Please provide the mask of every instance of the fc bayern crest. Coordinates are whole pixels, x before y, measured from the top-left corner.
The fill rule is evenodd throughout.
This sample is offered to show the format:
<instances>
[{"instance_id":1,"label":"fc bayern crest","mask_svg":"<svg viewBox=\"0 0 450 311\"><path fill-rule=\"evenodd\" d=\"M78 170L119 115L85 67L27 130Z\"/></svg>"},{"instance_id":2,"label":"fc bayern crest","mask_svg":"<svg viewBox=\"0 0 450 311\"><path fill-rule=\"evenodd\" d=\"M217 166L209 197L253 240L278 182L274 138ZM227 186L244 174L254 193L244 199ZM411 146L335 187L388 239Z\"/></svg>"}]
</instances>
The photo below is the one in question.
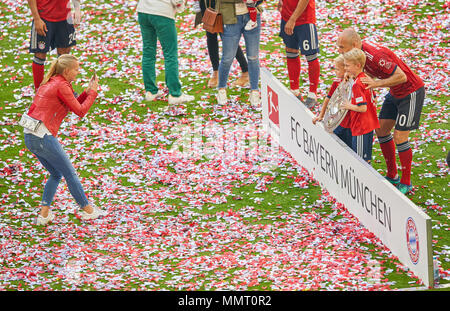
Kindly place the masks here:
<instances>
[{"instance_id":1,"label":"fc bayern crest","mask_svg":"<svg viewBox=\"0 0 450 311\"><path fill-rule=\"evenodd\" d=\"M419 238L416 226L414 221L410 216L407 220L406 227L406 240L409 254L411 259L414 264L418 264L417 263L419 259Z\"/></svg>"}]
</instances>

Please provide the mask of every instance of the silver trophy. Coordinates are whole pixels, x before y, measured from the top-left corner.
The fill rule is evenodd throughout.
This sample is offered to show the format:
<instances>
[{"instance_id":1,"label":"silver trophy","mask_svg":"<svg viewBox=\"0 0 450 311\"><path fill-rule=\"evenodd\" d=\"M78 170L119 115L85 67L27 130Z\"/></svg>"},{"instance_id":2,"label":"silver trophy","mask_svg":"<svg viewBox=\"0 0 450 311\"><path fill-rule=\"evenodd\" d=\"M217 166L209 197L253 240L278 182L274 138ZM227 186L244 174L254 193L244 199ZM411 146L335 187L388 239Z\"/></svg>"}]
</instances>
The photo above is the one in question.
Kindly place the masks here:
<instances>
[{"instance_id":1,"label":"silver trophy","mask_svg":"<svg viewBox=\"0 0 450 311\"><path fill-rule=\"evenodd\" d=\"M323 120L324 127L326 131L331 133L342 121L349 110L340 108L341 104L345 101L350 101L352 94L353 79L349 79L349 80L341 82L334 92L330 99L325 112Z\"/></svg>"}]
</instances>

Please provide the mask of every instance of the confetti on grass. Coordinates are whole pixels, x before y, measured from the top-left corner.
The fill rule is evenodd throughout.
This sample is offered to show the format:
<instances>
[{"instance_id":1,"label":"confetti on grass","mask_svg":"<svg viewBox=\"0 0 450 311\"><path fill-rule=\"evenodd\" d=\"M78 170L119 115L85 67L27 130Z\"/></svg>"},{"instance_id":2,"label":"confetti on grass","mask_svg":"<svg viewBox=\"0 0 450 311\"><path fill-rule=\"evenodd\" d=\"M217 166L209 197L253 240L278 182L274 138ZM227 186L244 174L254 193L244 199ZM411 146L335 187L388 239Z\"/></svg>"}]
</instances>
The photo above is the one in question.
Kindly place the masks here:
<instances>
[{"instance_id":1,"label":"confetti on grass","mask_svg":"<svg viewBox=\"0 0 450 311\"><path fill-rule=\"evenodd\" d=\"M94 221L82 221L64 182L59 187L54 205L55 221L46 227L33 226L46 173L24 146L21 131L15 127L15 110L24 110L34 94L31 86L20 82L31 75L31 58L27 51L30 18L25 1L2 0L0 19L12 20L0 35L14 42L2 52L1 81L6 86L13 86L13 99L4 105L0 122L5 126L0 134L2 153L14 155L1 158L0 289L55 290L93 289L98 290L266 290L386 290L396 286L395 281L388 281L388 274L397 272L409 275L414 283L420 283L381 243L324 190L320 191L311 176L283 150L279 150L260 128L261 116L260 110L247 104L247 90L231 92L229 103L221 106L214 100L214 91L194 87L204 84L211 69L207 54L206 39L201 28L193 29L193 13L188 13L178 20L180 68L184 92L196 92L196 104L167 107L167 88L164 100L150 104L142 101L143 89L141 74L141 39L135 11L137 1L83 1L84 20L78 31L78 44L74 52L82 63L82 77L77 83L86 87L91 70L95 69L106 83L102 83L98 100L84 120L70 115L60 129L60 139L80 176L90 199L108 212L108 216ZM371 39L382 41L393 48L405 41L414 45L414 49L397 49L398 53L426 80L429 95L448 96L448 48L436 43L444 39L447 7L436 8L441 14L436 14L418 1L370 1L318 2L318 26L320 33L322 68L320 95L325 96L332 75L331 60L336 54L336 24L354 24ZM262 16L261 65L269 68L281 81L286 82L285 54L278 36L280 14L269 4ZM419 135L413 141L416 147L446 141L450 138L448 129L428 129L431 122L448 123L448 106L428 96L425 104L436 108L424 116ZM426 208L448 218L448 211L429 197L425 203ZM276 190L281 178L292 185L283 192ZM439 162L439 176L449 176L444 162ZM234 63L229 81L239 75L240 68ZM412 20L426 20L417 30L410 26ZM157 74L164 72L163 63L158 61ZM430 161L421 157L416 149L415 161ZM421 60L424 53L429 56L425 65ZM431 172L418 178L432 179ZM291 202L281 201L292 193ZM441 270L441 275L448 278L448 271ZM306 77L306 66L302 66L302 75ZM251 189L244 195L239 189ZM388 270L384 264L392 261ZM314 188L318 195L310 195Z\"/></svg>"}]
</instances>

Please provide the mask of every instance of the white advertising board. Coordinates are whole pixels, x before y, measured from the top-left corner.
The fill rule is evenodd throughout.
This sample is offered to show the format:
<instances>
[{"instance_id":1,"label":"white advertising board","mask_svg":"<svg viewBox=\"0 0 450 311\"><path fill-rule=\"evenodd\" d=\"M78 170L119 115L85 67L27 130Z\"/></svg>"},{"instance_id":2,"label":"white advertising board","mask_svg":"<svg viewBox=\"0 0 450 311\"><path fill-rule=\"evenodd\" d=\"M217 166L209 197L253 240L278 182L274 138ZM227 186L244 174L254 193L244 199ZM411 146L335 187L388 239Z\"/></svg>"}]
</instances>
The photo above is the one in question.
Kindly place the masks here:
<instances>
[{"instance_id":1,"label":"white advertising board","mask_svg":"<svg viewBox=\"0 0 450 311\"><path fill-rule=\"evenodd\" d=\"M418 207L361 158L335 135L326 132L321 124L312 125L313 113L308 109L279 81L265 68L261 68L261 93L263 120L266 129L271 135L299 164L309 171L314 178L339 202L345 205L346 209L356 217L366 228L377 236L392 252L406 266L429 287L434 287L431 233L431 219Z\"/></svg>"}]
</instances>

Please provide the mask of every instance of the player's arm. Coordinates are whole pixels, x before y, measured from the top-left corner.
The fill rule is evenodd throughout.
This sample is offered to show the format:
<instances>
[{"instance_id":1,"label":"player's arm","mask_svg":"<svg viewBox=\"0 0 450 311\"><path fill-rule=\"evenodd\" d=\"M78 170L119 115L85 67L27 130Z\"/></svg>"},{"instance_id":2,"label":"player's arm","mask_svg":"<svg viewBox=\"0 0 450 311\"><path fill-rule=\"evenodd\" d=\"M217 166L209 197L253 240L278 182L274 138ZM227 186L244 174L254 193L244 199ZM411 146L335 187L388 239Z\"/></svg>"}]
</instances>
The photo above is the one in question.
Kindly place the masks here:
<instances>
[{"instance_id":1,"label":"player's arm","mask_svg":"<svg viewBox=\"0 0 450 311\"><path fill-rule=\"evenodd\" d=\"M295 26L295 23L297 20L299 18L306 8L309 2L309 0L299 0L297 5L296 8L287 22L284 29L286 34L291 35L293 34L293 30Z\"/></svg>"},{"instance_id":2,"label":"player's arm","mask_svg":"<svg viewBox=\"0 0 450 311\"><path fill-rule=\"evenodd\" d=\"M386 79L382 79L376 80L370 77L365 77L361 78L361 82L362 82L367 85L366 89L381 88L392 87L403 83L407 81L407 79L406 75L403 71L399 66L396 66L392 75Z\"/></svg>"},{"instance_id":3,"label":"player's arm","mask_svg":"<svg viewBox=\"0 0 450 311\"><path fill-rule=\"evenodd\" d=\"M41 36L46 36L46 32L48 31L45 23L41 18L38 11L37 6L36 0L27 0L28 4L30 8L31 12L34 22L34 26L37 33Z\"/></svg>"}]
</instances>

